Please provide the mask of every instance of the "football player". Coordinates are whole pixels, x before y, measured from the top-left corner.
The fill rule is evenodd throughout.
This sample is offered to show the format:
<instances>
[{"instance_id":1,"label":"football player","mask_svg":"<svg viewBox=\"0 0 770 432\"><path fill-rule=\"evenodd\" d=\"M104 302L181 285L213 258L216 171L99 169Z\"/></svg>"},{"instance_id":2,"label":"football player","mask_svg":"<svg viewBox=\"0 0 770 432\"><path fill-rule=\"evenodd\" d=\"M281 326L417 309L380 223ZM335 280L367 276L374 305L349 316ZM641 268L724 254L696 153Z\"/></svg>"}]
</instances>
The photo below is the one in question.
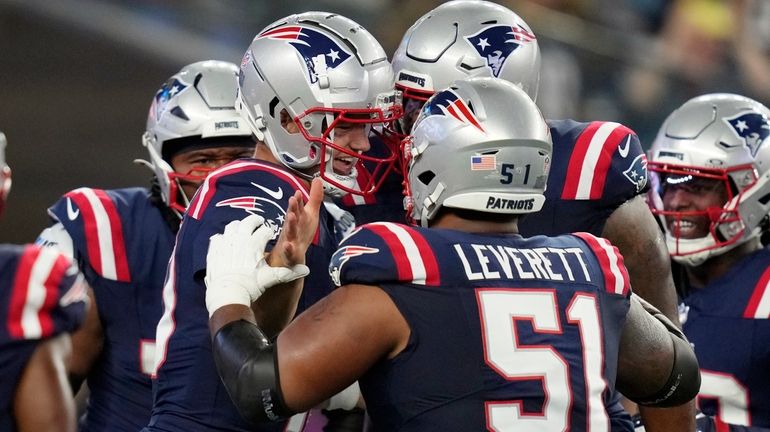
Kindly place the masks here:
<instances>
[{"instance_id":1,"label":"football player","mask_svg":"<svg viewBox=\"0 0 770 432\"><path fill-rule=\"evenodd\" d=\"M146 130L141 139L149 154L148 165L154 173L151 188L138 187L110 190L83 187L67 193L48 210L55 223L40 235L38 243L61 247L74 257L92 288L91 295L95 305L82 329L73 336L74 355L70 364L70 376L76 389L86 379L90 392L86 412L80 423L80 431L138 431L148 423L152 406L152 381L155 358L155 330L162 313L162 289L167 266L183 212L198 186L210 171L230 161L253 154L255 144L248 127L234 109L238 67L231 63L211 60L189 64L167 80L155 95L150 106Z\"/></svg>"},{"instance_id":2,"label":"football player","mask_svg":"<svg viewBox=\"0 0 770 432\"><path fill-rule=\"evenodd\" d=\"M260 215L277 233L270 232L268 249L280 246L285 230L278 234L276 229L295 214L311 213L324 197L349 193L371 193L396 160L397 142L390 144L388 157L376 158L361 154L369 149L369 133L382 134L401 113L401 105L395 98L392 69L384 51L373 36L356 23L340 15L322 12L309 12L280 19L258 33L244 55L238 81L237 107L258 141L253 159L237 161L210 173L189 206L178 235L163 294L165 310L157 329L158 363L155 401L148 431L253 430L239 414L220 381L212 357L205 298L206 255L210 235L221 233L229 222L251 214ZM281 287L262 296L259 321L271 338L293 318L296 310L302 311L331 292L333 285L325 269L338 245L332 218L325 208L320 213L320 224L307 253L292 254L281 248L270 254L266 262L272 265L308 266L310 273L302 290L303 279L280 281ZM295 430L314 419L300 417L277 427ZM306 210L295 210L289 199L310 203ZM314 178L319 192L314 198L310 184ZM365 172L363 160L373 169ZM351 403L340 406L353 408L356 398ZM358 413L358 422L363 423L363 413Z\"/></svg>"},{"instance_id":3,"label":"football player","mask_svg":"<svg viewBox=\"0 0 770 432\"><path fill-rule=\"evenodd\" d=\"M681 270L678 287L681 294L680 315L685 334L694 346L701 368L702 384L698 399L699 410L726 424L770 428L770 330L770 269L770 250L762 245L760 238L770 225L770 109L754 100L734 94L708 94L688 100L664 121L650 151L651 188L649 201L653 212L660 218L670 254Z\"/></svg>"},{"instance_id":4,"label":"football player","mask_svg":"<svg viewBox=\"0 0 770 432\"><path fill-rule=\"evenodd\" d=\"M256 324L249 305L254 293L261 290L256 276L234 284L230 275L252 271L259 230L252 240L247 234L259 221L241 220L211 240L206 296L219 297L221 291L232 292L232 303L210 303L213 354L225 387L245 417L257 422L277 419L312 406L358 379L376 431L418 431L611 430L610 407L615 386L638 403L665 407L684 403L696 396L699 380L696 357L680 330L659 312L632 297L622 255L607 241L587 233L554 237L537 236L527 239L517 233L519 216L541 210L553 149L548 128L534 102L519 87L494 77L460 80L428 100L413 129L413 140L405 146L407 195L412 216L422 227L383 222L364 225L343 241L333 257L328 270L340 288L299 316L271 343ZM236 265L220 256L251 256ZM455 117L448 105L464 115Z\"/></svg>"},{"instance_id":5,"label":"football player","mask_svg":"<svg viewBox=\"0 0 770 432\"><path fill-rule=\"evenodd\" d=\"M676 295L670 272L670 264L660 230L647 208L643 193L647 182L646 159L636 134L624 125L612 122L579 122L571 120L547 120L554 145L551 173L545 193L547 198L539 213L522 218L519 231L525 236L586 232L609 239L624 256L635 292L660 309L668 318L677 324ZM420 18L405 34L393 57L397 88L403 91L405 114L401 123L403 132L408 133L425 100L438 89L448 87L454 80L472 76L486 76L504 79L521 87L536 101L539 82L540 55L536 36L522 18L503 6L487 1L457 0L444 3ZM672 410L642 409L649 431L694 430L694 408L685 406ZM444 110L459 117L466 115L447 102ZM510 175L532 168L521 166L506 167ZM625 415L618 409L618 420L630 425L630 419L621 420ZM360 218L362 212L353 207L350 211ZM362 224L375 219L356 220ZM493 206L504 203L489 203Z\"/></svg>"},{"instance_id":6,"label":"football player","mask_svg":"<svg viewBox=\"0 0 770 432\"><path fill-rule=\"evenodd\" d=\"M75 406L65 370L66 361L71 352L70 334L78 328L84 319L87 308L86 286L77 268L68 257L54 250L33 245L16 245L2 244L0 250L0 320L3 324L0 333L0 368L2 375L0 382L0 430L14 432L46 432L61 431L72 432L76 431ZM11 185L11 172L5 161L6 137L0 131L0 213L4 207Z\"/></svg>"}]
</instances>

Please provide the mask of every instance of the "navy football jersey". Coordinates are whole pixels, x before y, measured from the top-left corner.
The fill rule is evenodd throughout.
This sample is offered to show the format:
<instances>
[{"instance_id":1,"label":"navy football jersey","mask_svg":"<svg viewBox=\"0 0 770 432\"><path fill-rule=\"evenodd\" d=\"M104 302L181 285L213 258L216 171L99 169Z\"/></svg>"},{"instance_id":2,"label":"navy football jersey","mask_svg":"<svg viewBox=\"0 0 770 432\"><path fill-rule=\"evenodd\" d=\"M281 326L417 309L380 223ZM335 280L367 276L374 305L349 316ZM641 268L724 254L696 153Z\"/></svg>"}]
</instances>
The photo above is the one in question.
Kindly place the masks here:
<instances>
[{"instance_id":1,"label":"navy football jersey","mask_svg":"<svg viewBox=\"0 0 770 432\"><path fill-rule=\"evenodd\" d=\"M210 236L223 232L226 223L244 218L249 214L259 214L277 229L283 222L290 197L299 189L308 198L306 187L284 168L277 165L250 159L241 159L222 167L210 174L201 186L189 206L181 225L163 293L164 311L157 328L158 364L153 411L148 430L182 432L212 430L246 431L251 429L238 413L219 377L212 357L204 283L206 257ZM336 246L333 222L322 205L318 232L314 242L308 250L306 263L310 269L310 275L306 278L298 309L299 313L330 292L333 286L326 269ZM281 430L283 424L265 425L262 430Z\"/></svg>"},{"instance_id":2,"label":"navy football jersey","mask_svg":"<svg viewBox=\"0 0 770 432\"><path fill-rule=\"evenodd\" d=\"M450 230L417 228L393 223L373 223L362 227L340 244L330 263L329 272L338 285L356 283L380 286L392 299L412 329L406 348L394 358L379 361L359 380L370 416L378 431L422 431L541 430L633 430L631 423L616 427L612 419L615 404L611 396L615 381L620 333L629 307L629 279L619 252L605 240L586 233L550 238L542 236L525 239L518 235L479 235Z\"/></svg>"},{"instance_id":3,"label":"navy football jersey","mask_svg":"<svg viewBox=\"0 0 770 432\"><path fill-rule=\"evenodd\" d=\"M685 333L695 350L701 370L702 383L698 399L699 408L706 414L716 417L726 423L770 428L770 248L755 252L733 265L728 272L702 289L691 290L680 305L680 318Z\"/></svg>"},{"instance_id":4,"label":"navy football jersey","mask_svg":"<svg viewBox=\"0 0 770 432\"><path fill-rule=\"evenodd\" d=\"M151 203L149 190L142 188L107 190L80 188L66 194L49 209L49 214L62 225L72 240L74 256L93 291L104 337L104 345L87 378L90 393L86 414L80 424L81 432L92 430L135 431L145 426L149 420L152 404L152 388L151 377L154 371L155 343L155 331L162 312L162 289L168 262L174 243L174 234L157 207Z\"/></svg>"},{"instance_id":5,"label":"navy football jersey","mask_svg":"<svg viewBox=\"0 0 770 432\"><path fill-rule=\"evenodd\" d=\"M581 231L600 236L607 219L617 207L644 191L647 184L647 161L636 134L622 124L600 121L585 123L569 120L548 120L553 143L552 163L545 193L545 204L539 212L524 216L518 225L523 236L542 235L551 236Z\"/></svg>"},{"instance_id":6,"label":"navy football jersey","mask_svg":"<svg viewBox=\"0 0 770 432\"><path fill-rule=\"evenodd\" d=\"M13 418L13 401L19 378L37 346L43 341L63 333L69 333L77 329L83 321L86 309L86 290L81 276L69 258L54 250L32 245L21 246L9 245L0 245L0 330L0 423L0 430L13 432L16 428Z\"/></svg>"}]
</instances>

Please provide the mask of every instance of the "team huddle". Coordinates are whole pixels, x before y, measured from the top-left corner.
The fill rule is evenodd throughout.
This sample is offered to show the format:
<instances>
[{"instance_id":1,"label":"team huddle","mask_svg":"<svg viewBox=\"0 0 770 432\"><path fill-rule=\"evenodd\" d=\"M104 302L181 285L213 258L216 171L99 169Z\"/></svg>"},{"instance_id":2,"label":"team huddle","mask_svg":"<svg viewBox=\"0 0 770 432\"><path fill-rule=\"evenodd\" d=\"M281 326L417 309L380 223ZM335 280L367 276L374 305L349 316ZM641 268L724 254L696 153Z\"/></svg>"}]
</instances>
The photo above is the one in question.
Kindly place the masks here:
<instances>
[{"instance_id":1,"label":"team huddle","mask_svg":"<svg viewBox=\"0 0 770 432\"><path fill-rule=\"evenodd\" d=\"M31 246L0 245L0 307L1 430L6 431L509 431L770 431L770 253L762 239L770 224L770 109L735 93L706 94L685 102L667 118L647 153L631 128L616 122L544 119L536 104L540 73L538 39L521 17L503 6L483 0L451 0L428 12L410 27L391 57L361 25L335 13L307 12L282 18L256 33L239 66L210 59L186 65L163 84L151 102L143 141L153 175L151 186L110 190L82 187L66 193L47 210L52 222ZM5 137L0 133L0 211L10 188L10 171L5 162ZM76 410L73 394L87 395L87 405Z\"/></svg>"}]
</instances>

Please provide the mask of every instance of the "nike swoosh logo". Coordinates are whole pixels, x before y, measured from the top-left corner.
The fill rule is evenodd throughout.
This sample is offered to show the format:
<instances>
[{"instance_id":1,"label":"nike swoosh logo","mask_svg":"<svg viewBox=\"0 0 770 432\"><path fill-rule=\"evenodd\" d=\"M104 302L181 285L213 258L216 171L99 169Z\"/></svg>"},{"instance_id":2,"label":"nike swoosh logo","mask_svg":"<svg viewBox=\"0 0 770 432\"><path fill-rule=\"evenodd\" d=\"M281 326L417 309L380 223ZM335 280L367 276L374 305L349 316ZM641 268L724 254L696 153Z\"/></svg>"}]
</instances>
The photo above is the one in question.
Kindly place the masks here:
<instances>
[{"instance_id":1,"label":"nike swoosh logo","mask_svg":"<svg viewBox=\"0 0 770 432\"><path fill-rule=\"evenodd\" d=\"M272 190L267 188L263 186L252 182L251 184L264 192L274 199L278 200L282 199L283 195L283 191L280 187L276 190Z\"/></svg>"},{"instance_id":2,"label":"nike swoosh logo","mask_svg":"<svg viewBox=\"0 0 770 432\"><path fill-rule=\"evenodd\" d=\"M618 150L621 156L621 157L625 158L627 157L629 153L631 136L630 134L627 138L623 147L618 147Z\"/></svg>"},{"instance_id":3,"label":"nike swoosh logo","mask_svg":"<svg viewBox=\"0 0 770 432\"><path fill-rule=\"evenodd\" d=\"M76 219L79 215L80 211L79 209L75 209L73 208L71 199L68 196L67 201L67 209L66 207L68 219L72 221Z\"/></svg>"}]
</instances>

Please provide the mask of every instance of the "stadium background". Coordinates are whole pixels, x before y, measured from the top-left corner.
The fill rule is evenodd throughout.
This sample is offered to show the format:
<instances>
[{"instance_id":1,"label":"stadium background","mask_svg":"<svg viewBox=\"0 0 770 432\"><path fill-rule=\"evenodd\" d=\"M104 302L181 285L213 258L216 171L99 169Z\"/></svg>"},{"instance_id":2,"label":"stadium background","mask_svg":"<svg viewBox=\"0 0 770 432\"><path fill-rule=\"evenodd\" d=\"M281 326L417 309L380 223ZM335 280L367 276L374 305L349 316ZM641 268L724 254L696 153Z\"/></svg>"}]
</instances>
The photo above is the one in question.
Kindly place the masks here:
<instances>
[{"instance_id":1,"label":"stadium background","mask_svg":"<svg viewBox=\"0 0 770 432\"><path fill-rule=\"evenodd\" d=\"M150 170L130 162L146 155L141 143L147 110L156 89L184 64L203 59L229 60L237 64L253 36L264 26L286 14L311 10L335 11L358 21L378 38L390 55L413 20L442 2L433 0L309 0L278 2L271 0L0 0L0 128L8 137L7 159L12 168L14 182L8 211L0 221L0 242L30 242L49 223L44 209L66 191L81 186L108 188L149 185ZM671 110L693 95L716 91L739 92L770 105L770 0L499 0L525 18L539 39L544 60L539 103L547 117L621 121L638 131L644 145L649 145L659 124Z\"/></svg>"}]
</instances>

